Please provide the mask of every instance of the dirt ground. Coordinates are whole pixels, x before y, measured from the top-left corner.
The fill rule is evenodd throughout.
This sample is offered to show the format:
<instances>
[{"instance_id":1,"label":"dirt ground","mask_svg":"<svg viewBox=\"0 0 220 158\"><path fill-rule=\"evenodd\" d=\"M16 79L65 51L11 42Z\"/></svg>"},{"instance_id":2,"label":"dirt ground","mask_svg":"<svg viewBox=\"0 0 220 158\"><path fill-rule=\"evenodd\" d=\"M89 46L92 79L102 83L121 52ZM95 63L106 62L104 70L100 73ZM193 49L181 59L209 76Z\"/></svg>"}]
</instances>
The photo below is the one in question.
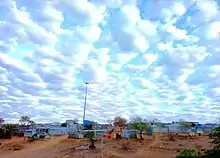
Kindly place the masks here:
<instances>
[{"instance_id":1,"label":"dirt ground","mask_svg":"<svg viewBox=\"0 0 220 158\"><path fill-rule=\"evenodd\" d=\"M81 146L85 146L88 144L87 140L79 139L68 139L67 136L51 137L47 139L43 139L29 142L23 138L14 138L10 140L0 140L0 157L3 158L67 158L162 158L174 158L177 152L179 152L182 148L193 147L200 151L207 148L211 147L210 141L208 136L197 136L189 137L188 135L180 134L155 134L152 136L144 136L144 141L128 139L114 140L116 139L104 139L102 143L100 139L96 144L97 149L93 150L77 150L74 148Z\"/></svg>"}]
</instances>

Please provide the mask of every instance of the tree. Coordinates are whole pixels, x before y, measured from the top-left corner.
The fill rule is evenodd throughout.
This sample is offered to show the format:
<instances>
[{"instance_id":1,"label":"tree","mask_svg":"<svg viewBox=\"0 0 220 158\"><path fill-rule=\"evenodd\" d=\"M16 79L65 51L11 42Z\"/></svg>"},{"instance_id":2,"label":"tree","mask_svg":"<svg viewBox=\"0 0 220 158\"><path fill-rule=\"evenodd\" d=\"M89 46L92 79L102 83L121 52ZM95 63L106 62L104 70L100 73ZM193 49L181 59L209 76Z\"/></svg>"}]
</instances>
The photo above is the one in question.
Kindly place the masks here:
<instances>
[{"instance_id":1,"label":"tree","mask_svg":"<svg viewBox=\"0 0 220 158\"><path fill-rule=\"evenodd\" d=\"M5 121L3 118L0 118L0 125L2 125Z\"/></svg>"},{"instance_id":2,"label":"tree","mask_svg":"<svg viewBox=\"0 0 220 158\"><path fill-rule=\"evenodd\" d=\"M113 128L113 124L114 120L109 118L108 120L107 118L108 128L108 134L110 134L115 130Z\"/></svg>"},{"instance_id":3,"label":"tree","mask_svg":"<svg viewBox=\"0 0 220 158\"><path fill-rule=\"evenodd\" d=\"M29 122L30 126L34 127L36 124L34 121L30 120Z\"/></svg>"},{"instance_id":4,"label":"tree","mask_svg":"<svg viewBox=\"0 0 220 158\"><path fill-rule=\"evenodd\" d=\"M121 139L122 127L124 127L126 125L127 121L126 119L119 116L118 116L114 118L113 124L115 127L114 126L114 131L116 135L116 139Z\"/></svg>"},{"instance_id":5,"label":"tree","mask_svg":"<svg viewBox=\"0 0 220 158\"><path fill-rule=\"evenodd\" d=\"M30 122L31 121L29 116L21 116L20 120L19 121L22 125L27 126Z\"/></svg>"},{"instance_id":6,"label":"tree","mask_svg":"<svg viewBox=\"0 0 220 158\"><path fill-rule=\"evenodd\" d=\"M107 122L110 128L111 126L112 128L113 121L114 123L114 120L109 118L108 120L107 118Z\"/></svg>"},{"instance_id":7,"label":"tree","mask_svg":"<svg viewBox=\"0 0 220 158\"><path fill-rule=\"evenodd\" d=\"M35 125L35 122L29 119L31 118L28 116L21 116L19 122L21 123L21 127L22 129Z\"/></svg>"},{"instance_id":8,"label":"tree","mask_svg":"<svg viewBox=\"0 0 220 158\"><path fill-rule=\"evenodd\" d=\"M97 140L94 135L94 132L88 132L84 135L85 139L86 137L90 143L89 148L91 149L95 149L96 148L95 143Z\"/></svg>"},{"instance_id":9,"label":"tree","mask_svg":"<svg viewBox=\"0 0 220 158\"><path fill-rule=\"evenodd\" d=\"M1 129L0 130L0 138L11 139L12 134L15 134L13 133L16 129L16 125L14 124L3 124Z\"/></svg>"},{"instance_id":10,"label":"tree","mask_svg":"<svg viewBox=\"0 0 220 158\"><path fill-rule=\"evenodd\" d=\"M213 128L212 136L212 140L213 138L212 144L214 144L214 148L216 148L220 149L220 125L218 128L217 126L214 130Z\"/></svg>"},{"instance_id":11,"label":"tree","mask_svg":"<svg viewBox=\"0 0 220 158\"><path fill-rule=\"evenodd\" d=\"M113 122L114 126L117 126L122 127L126 125L127 121L125 118L118 116L114 118Z\"/></svg>"},{"instance_id":12,"label":"tree","mask_svg":"<svg viewBox=\"0 0 220 158\"><path fill-rule=\"evenodd\" d=\"M144 140L142 136L143 131L149 127L149 122L148 124L147 120L145 120L140 117L135 117L131 118L131 119L130 123L132 127L132 128L138 130L139 132L139 133L141 140Z\"/></svg>"},{"instance_id":13,"label":"tree","mask_svg":"<svg viewBox=\"0 0 220 158\"><path fill-rule=\"evenodd\" d=\"M6 130L7 131L11 132L16 129L17 126L14 124L5 124L1 126L3 127L2 128Z\"/></svg>"},{"instance_id":14,"label":"tree","mask_svg":"<svg viewBox=\"0 0 220 158\"><path fill-rule=\"evenodd\" d=\"M36 123L34 121L30 120L29 122L31 125L35 125Z\"/></svg>"}]
</instances>

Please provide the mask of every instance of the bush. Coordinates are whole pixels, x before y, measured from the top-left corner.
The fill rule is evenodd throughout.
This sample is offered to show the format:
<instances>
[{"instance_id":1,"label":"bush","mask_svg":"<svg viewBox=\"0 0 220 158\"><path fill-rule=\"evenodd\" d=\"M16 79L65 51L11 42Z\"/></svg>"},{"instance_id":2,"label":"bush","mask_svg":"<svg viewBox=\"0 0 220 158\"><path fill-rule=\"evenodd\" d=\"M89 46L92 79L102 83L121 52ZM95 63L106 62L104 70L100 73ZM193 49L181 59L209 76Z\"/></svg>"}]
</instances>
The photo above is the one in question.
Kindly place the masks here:
<instances>
[{"instance_id":1,"label":"bush","mask_svg":"<svg viewBox=\"0 0 220 158\"><path fill-rule=\"evenodd\" d=\"M84 132L83 136L85 137L83 138L89 138L94 136L96 134L93 132Z\"/></svg>"},{"instance_id":2,"label":"bush","mask_svg":"<svg viewBox=\"0 0 220 158\"><path fill-rule=\"evenodd\" d=\"M84 137L87 138L90 143L89 148L91 149L95 149L96 148L95 143L97 140L94 135L94 132L88 132L84 134Z\"/></svg>"},{"instance_id":3,"label":"bush","mask_svg":"<svg viewBox=\"0 0 220 158\"><path fill-rule=\"evenodd\" d=\"M220 147L220 126L216 128L213 130L212 136L212 140L213 138L212 144L214 144L214 147L219 149Z\"/></svg>"},{"instance_id":4,"label":"bush","mask_svg":"<svg viewBox=\"0 0 220 158\"><path fill-rule=\"evenodd\" d=\"M11 133L11 135L15 136L22 137L24 136L24 132L19 130L13 130Z\"/></svg>"},{"instance_id":5,"label":"bush","mask_svg":"<svg viewBox=\"0 0 220 158\"><path fill-rule=\"evenodd\" d=\"M181 152L177 154L176 158L195 158L197 155L198 157L196 149L192 148L187 148L189 149L185 149L181 151Z\"/></svg>"},{"instance_id":6,"label":"bush","mask_svg":"<svg viewBox=\"0 0 220 158\"><path fill-rule=\"evenodd\" d=\"M213 139L212 143L214 146L214 148L212 149L206 150L204 153L203 158L219 158L220 156L219 157L220 153L220 126L216 128L215 128L211 134L211 139Z\"/></svg>"},{"instance_id":7,"label":"bush","mask_svg":"<svg viewBox=\"0 0 220 158\"><path fill-rule=\"evenodd\" d=\"M213 136L209 138L214 140L212 142L212 143L214 146L214 148L207 150L205 150L204 154L200 156L197 153L196 149L185 149L179 153L178 154L176 158L219 158L220 152L220 127L216 127L210 135Z\"/></svg>"},{"instance_id":8,"label":"bush","mask_svg":"<svg viewBox=\"0 0 220 158\"><path fill-rule=\"evenodd\" d=\"M0 128L0 139L11 139L11 135L10 131L3 129Z\"/></svg>"},{"instance_id":9,"label":"bush","mask_svg":"<svg viewBox=\"0 0 220 158\"><path fill-rule=\"evenodd\" d=\"M219 158L220 156L219 157L220 153L220 149L214 148L215 149L208 150L207 149L202 157L203 158Z\"/></svg>"}]
</instances>

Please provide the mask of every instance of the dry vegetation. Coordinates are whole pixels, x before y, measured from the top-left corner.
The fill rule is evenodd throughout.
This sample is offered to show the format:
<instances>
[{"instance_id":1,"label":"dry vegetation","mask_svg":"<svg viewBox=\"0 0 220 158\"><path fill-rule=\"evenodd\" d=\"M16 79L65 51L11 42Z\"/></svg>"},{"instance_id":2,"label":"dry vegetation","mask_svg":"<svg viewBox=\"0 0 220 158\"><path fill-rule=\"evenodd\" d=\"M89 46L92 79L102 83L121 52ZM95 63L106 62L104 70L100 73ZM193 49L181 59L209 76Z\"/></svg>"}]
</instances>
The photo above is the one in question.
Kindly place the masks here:
<instances>
[{"instance_id":1,"label":"dry vegetation","mask_svg":"<svg viewBox=\"0 0 220 158\"><path fill-rule=\"evenodd\" d=\"M177 152L184 148L188 147L192 147L197 149L201 152L204 148L206 149L211 147L208 136L190 136L182 134L155 134L152 136L144 136L144 140L140 141L135 139L120 139L122 140L105 139L103 142L103 149L101 149L101 143L99 139L96 145L97 149L93 150L86 150L88 143L86 139L69 139L65 136L57 137L51 137L50 139L46 139L38 140L33 142L29 142L21 138L14 138L11 140L0 140L0 152L1 158L31 158L29 157L36 158L102 158L100 157L107 158L162 158L174 158Z\"/></svg>"}]
</instances>

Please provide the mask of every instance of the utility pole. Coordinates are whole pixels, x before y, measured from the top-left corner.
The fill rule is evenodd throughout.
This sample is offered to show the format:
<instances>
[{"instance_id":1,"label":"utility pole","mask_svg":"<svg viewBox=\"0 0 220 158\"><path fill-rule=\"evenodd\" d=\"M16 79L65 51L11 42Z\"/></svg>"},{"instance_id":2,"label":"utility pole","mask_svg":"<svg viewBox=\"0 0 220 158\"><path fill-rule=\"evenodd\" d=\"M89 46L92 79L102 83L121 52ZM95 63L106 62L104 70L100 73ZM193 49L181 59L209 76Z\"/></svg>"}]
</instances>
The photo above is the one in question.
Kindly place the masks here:
<instances>
[{"instance_id":1,"label":"utility pole","mask_svg":"<svg viewBox=\"0 0 220 158\"><path fill-rule=\"evenodd\" d=\"M85 114L87 102L87 85L90 83L86 82L85 83L85 100L84 105L83 118L83 128L84 128Z\"/></svg>"}]
</instances>

